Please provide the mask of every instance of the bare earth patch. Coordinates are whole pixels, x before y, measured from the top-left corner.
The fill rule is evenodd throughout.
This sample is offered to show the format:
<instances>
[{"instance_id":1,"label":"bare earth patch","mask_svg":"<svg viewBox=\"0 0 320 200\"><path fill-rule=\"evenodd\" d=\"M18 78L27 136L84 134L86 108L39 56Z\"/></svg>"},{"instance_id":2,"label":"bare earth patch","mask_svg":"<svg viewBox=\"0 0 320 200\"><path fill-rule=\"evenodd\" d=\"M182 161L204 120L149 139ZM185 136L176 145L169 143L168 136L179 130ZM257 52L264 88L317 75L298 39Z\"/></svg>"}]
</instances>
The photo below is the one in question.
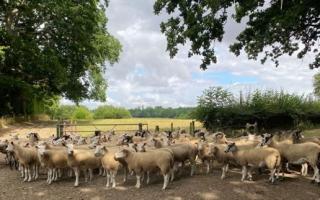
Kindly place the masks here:
<instances>
[{"instance_id":1,"label":"bare earth patch","mask_svg":"<svg viewBox=\"0 0 320 200\"><path fill-rule=\"evenodd\" d=\"M128 199L132 200L149 199L183 200L186 199L210 199L208 200L222 199L241 200L239 199L266 200L281 200L285 199L292 200L299 199L310 200L320 200L320 186L311 184L309 179L295 175L291 175L285 180L280 182L276 185L271 185L266 182L268 175L257 176L258 180L254 182L249 182L241 183L239 171L237 170L230 173L226 180L220 181L220 170L215 170L213 174L206 175L202 173L198 166L198 175L191 177L187 176L187 170L184 176L179 178L169 185L168 191L161 191L162 183L162 177L155 175L152 176L150 185L144 184L140 190L134 187L135 181L135 177L131 176L128 183L124 184L121 183L122 177L121 173L117 178L118 184L115 189L107 189L105 186L107 180L103 177L95 176L92 183L84 183L83 177L80 180L80 187L73 187L74 179L67 178L54 183L51 185L46 185L46 176L42 174L39 181L28 183L23 183L17 171L12 171L4 163L3 156L0 156L0 199L12 200L21 199L32 199L36 200L45 199L60 199L91 200L114 199Z\"/></svg>"}]
</instances>

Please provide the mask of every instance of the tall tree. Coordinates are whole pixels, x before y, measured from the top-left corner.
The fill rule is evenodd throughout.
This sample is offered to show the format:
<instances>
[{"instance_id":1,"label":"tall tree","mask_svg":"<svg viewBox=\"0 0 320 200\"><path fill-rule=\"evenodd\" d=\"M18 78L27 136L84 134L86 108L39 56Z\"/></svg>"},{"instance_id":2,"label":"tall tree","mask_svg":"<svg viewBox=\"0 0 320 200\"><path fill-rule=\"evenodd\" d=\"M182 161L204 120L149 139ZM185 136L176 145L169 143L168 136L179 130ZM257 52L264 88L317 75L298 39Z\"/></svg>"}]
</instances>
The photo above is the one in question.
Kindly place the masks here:
<instances>
[{"instance_id":1,"label":"tall tree","mask_svg":"<svg viewBox=\"0 0 320 200\"><path fill-rule=\"evenodd\" d=\"M319 40L320 34L320 0L156 0L154 7L155 14L159 14L164 9L171 17L166 21L161 23L161 31L167 36L167 48L172 58L178 53L178 45L185 45L188 40L192 44L189 53L189 57L195 55L201 55L203 59L200 68L205 69L212 63L216 63L217 59L214 46L215 42L221 42L225 33L224 26L230 14L226 12L228 8L236 8L233 17L239 24L243 18L247 18L246 28L236 37L237 41L230 46L230 51L238 56L244 49L249 59L255 60L262 56L260 60L263 64L267 59L271 59L278 67L279 62L278 58L284 54L291 55L296 53L297 57L301 59L308 53L314 56L313 62L309 63L309 68L316 68L320 66Z\"/></svg>"},{"instance_id":2,"label":"tall tree","mask_svg":"<svg viewBox=\"0 0 320 200\"><path fill-rule=\"evenodd\" d=\"M34 0L30 1L22 0L2 0L0 4L0 100L1 114L16 113L28 113L27 106L35 99L40 101L45 97L60 95L73 101L78 102L84 99L105 100L106 81L103 77L106 61L110 64L117 62L121 51L121 46L118 40L111 35L106 29L107 19L104 13L109 1L89 0Z\"/></svg>"}]
</instances>

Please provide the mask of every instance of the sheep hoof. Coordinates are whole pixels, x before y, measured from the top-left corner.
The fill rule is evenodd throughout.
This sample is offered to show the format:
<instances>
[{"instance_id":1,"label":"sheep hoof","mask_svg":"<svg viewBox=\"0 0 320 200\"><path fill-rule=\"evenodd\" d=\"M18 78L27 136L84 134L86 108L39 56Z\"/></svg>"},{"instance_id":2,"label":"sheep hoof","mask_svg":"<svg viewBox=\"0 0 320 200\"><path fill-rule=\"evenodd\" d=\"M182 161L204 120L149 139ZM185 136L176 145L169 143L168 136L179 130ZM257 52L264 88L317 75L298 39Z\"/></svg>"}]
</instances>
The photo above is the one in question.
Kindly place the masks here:
<instances>
[{"instance_id":1,"label":"sheep hoof","mask_svg":"<svg viewBox=\"0 0 320 200\"><path fill-rule=\"evenodd\" d=\"M313 184L315 183L315 180L311 180L310 183Z\"/></svg>"},{"instance_id":2,"label":"sheep hoof","mask_svg":"<svg viewBox=\"0 0 320 200\"><path fill-rule=\"evenodd\" d=\"M141 186L139 185L135 185L136 188L140 189Z\"/></svg>"}]
</instances>

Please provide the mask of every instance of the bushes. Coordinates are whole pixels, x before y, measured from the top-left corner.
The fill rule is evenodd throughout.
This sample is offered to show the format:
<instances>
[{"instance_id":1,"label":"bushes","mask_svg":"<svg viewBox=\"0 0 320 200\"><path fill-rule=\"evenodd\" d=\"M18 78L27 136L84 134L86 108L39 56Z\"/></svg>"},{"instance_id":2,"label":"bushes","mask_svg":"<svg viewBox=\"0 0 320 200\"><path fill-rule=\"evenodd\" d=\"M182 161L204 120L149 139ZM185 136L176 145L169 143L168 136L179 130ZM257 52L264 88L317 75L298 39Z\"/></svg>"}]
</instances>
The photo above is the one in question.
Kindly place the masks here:
<instances>
[{"instance_id":1,"label":"bushes","mask_svg":"<svg viewBox=\"0 0 320 200\"><path fill-rule=\"evenodd\" d=\"M192 112L194 108L183 107L175 108L164 108L160 106L156 106L158 107L154 107L140 108L130 109L131 115L134 117L153 118L151 117L162 118L173 118L186 119L190 119L191 117L191 112Z\"/></svg>"},{"instance_id":2,"label":"bushes","mask_svg":"<svg viewBox=\"0 0 320 200\"><path fill-rule=\"evenodd\" d=\"M69 119L80 120L87 119L85 120L96 119L106 119L110 118L114 119L125 118L131 118L131 115L129 111L124 108L109 106L110 105L101 106L94 110L90 110L86 107L85 106L65 105L61 105L54 111L56 112L52 113L53 119Z\"/></svg>"},{"instance_id":3,"label":"bushes","mask_svg":"<svg viewBox=\"0 0 320 200\"><path fill-rule=\"evenodd\" d=\"M83 106L80 106L76 107L72 114L72 119L78 120L79 119L92 119L93 117L92 113L90 111L87 107Z\"/></svg>"},{"instance_id":4,"label":"bushes","mask_svg":"<svg viewBox=\"0 0 320 200\"><path fill-rule=\"evenodd\" d=\"M119 107L115 107L107 105L103 106L101 106L96 109L92 112L94 112L93 118L96 119L114 119L127 118L131 118L131 115L129 111L124 108Z\"/></svg>"},{"instance_id":5,"label":"bushes","mask_svg":"<svg viewBox=\"0 0 320 200\"><path fill-rule=\"evenodd\" d=\"M221 88L210 88L204 91L203 95L199 97L197 109L193 112L193 116L200 121L203 122L206 127L210 129L214 129L218 127L243 128L246 122L251 122L252 123L256 121L258 122L260 128L270 129L279 128L289 128L296 127L302 123L320 123L320 102L315 100L308 96L284 93L284 91L275 91L269 90L261 92L257 90L252 93L248 93L244 98L241 92L239 97L230 96L228 91L221 91ZM219 100L227 98L226 104L218 104L213 102L222 102Z\"/></svg>"}]
</instances>

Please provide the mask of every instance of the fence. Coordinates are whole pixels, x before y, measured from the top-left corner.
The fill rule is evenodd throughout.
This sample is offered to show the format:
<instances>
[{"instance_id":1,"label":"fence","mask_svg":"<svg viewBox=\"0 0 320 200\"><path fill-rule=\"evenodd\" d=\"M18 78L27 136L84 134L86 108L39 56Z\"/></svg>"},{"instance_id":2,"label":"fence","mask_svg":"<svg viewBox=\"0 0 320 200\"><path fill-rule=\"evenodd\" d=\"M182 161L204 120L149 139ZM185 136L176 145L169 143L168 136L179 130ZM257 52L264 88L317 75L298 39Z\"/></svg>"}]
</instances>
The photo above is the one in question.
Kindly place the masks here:
<instances>
[{"instance_id":1,"label":"fence","mask_svg":"<svg viewBox=\"0 0 320 200\"><path fill-rule=\"evenodd\" d=\"M100 124L86 123L82 123L80 124L75 121L61 121L63 122L59 122L56 126L56 134L59 138L60 137L65 134L69 133L91 133L93 134L96 130L105 131L111 131L113 130L118 132L129 131L136 131L149 130L149 126L148 123L143 123L119 124ZM191 121L189 125L189 127L180 127L179 125L179 129L185 129L189 134L194 135L194 132L196 128L201 128L195 126L195 121ZM169 130L173 131L178 130L178 127L175 128L173 122L171 122L170 127L161 127L158 125L156 125L154 131L157 132L163 131L165 130ZM119 127L124 127L120 130Z\"/></svg>"},{"instance_id":2,"label":"fence","mask_svg":"<svg viewBox=\"0 0 320 200\"><path fill-rule=\"evenodd\" d=\"M137 131L148 130L148 124L144 123L140 123L122 124L101 124L83 123L79 124L75 121L71 122L67 121L64 121L57 124L56 127L57 128L56 133L57 136L60 137L65 134L70 133L93 133L98 130L103 131L114 131L112 130L121 131ZM118 127L127 127L123 129L121 129L115 129ZM132 126L132 129L127 128ZM108 129L106 127L112 127ZM86 130L85 126L86 127L88 128Z\"/></svg>"}]
</instances>

